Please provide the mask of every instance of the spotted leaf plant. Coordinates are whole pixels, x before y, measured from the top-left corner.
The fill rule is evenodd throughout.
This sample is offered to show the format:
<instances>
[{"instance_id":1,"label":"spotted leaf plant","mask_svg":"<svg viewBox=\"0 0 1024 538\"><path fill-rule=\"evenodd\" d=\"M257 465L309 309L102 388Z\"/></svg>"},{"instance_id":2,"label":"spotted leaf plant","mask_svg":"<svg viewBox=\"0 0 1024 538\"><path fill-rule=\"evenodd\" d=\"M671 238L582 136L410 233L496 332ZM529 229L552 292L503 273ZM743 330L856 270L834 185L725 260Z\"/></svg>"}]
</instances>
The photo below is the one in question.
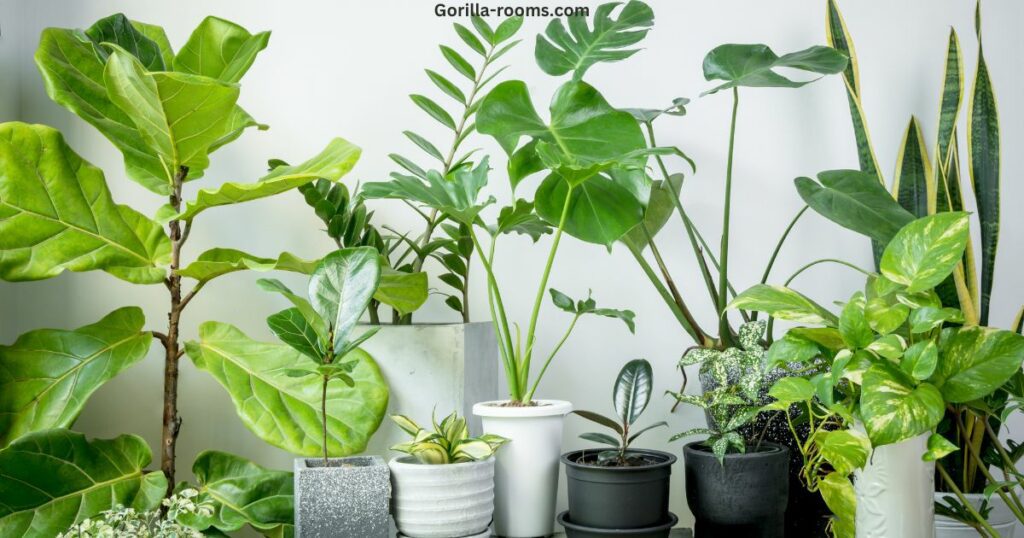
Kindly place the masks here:
<instances>
[{"instance_id":1,"label":"spotted leaf plant","mask_svg":"<svg viewBox=\"0 0 1024 538\"><path fill-rule=\"evenodd\" d=\"M412 441L391 446L391 450L409 454L422 464L435 465L451 464L485 460L493 456L498 449L509 440L493 434L485 434L479 437L470 437L466 419L453 412L439 423L432 417L433 430L424 429L411 419L402 415L392 415L391 418L400 429L412 436Z\"/></svg>"}]
</instances>

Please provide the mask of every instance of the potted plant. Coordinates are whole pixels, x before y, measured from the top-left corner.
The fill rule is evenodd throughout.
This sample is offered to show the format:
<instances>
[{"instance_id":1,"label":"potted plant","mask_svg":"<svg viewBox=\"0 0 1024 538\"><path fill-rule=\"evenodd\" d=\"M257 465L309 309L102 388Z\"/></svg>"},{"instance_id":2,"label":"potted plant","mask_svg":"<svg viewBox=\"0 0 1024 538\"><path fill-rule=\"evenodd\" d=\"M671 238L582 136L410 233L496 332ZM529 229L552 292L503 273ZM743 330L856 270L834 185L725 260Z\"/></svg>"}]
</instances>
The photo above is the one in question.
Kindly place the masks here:
<instances>
[{"instance_id":1,"label":"potted plant","mask_svg":"<svg viewBox=\"0 0 1024 538\"><path fill-rule=\"evenodd\" d=\"M786 409L795 404L811 426L812 435L800 448L805 462L801 473L809 488L820 492L837 517L832 528L838 537L871 532L886 536L933 537L933 475L937 470L965 509L991 537L998 535L960 491L939 459L960 449L935 431L949 407L985 408L989 397L1015 376L1019 377L1024 354L1024 335L973 324L963 310L943 306L937 287L961 268L961 260L969 238L969 216L962 212L945 212L910 221L895 234L880 257L880 274L869 273L865 290L854 294L838 316L788 287L759 285L741 293L730 307L761 311L775 318L813 325L791 329L768 350L768 359L799 363L803 377L782 379L770 391L777 401L768 408ZM1010 505L1009 493L997 488L994 492ZM968 446L965 457L981 457ZM795 419L786 413L791 426ZM853 485L847 476L855 474Z\"/></svg>"},{"instance_id":2,"label":"potted plant","mask_svg":"<svg viewBox=\"0 0 1024 538\"><path fill-rule=\"evenodd\" d=\"M591 411L577 410L573 413L612 430L614 435L606 433L583 433L582 439L606 445L611 448L577 450L563 454L561 460L565 466L568 488L569 510L559 515L559 523L565 526L570 536L592 536L621 535L622 530L628 530L639 536L666 536L678 520L669 510L671 466L677 461L674 455L660 451L632 448L631 444L647 430L668 425L663 421L635 430L634 425L648 405L651 396L653 372L650 363L642 358L627 363L619 372L612 392L616 418L611 418Z\"/></svg>"},{"instance_id":3,"label":"potted plant","mask_svg":"<svg viewBox=\"0 0 1024 538\"><path fill-rule=\"evenodd\" d=\"M720 537L744 535L765 538L779 538L786 535L786 513L789 490L789 452L787 446L763 440L764 432L756 436L747 426L760 414L759 398L764 374L761 340L767 324L762 320L741 325L738 336L739 346L722 351L698 348L691 349L682 359L682 365L701 364L701 375L710 375L715 381L714 388L697 395L686 394L685 390L674 395L678 401L703 409L708 417L708 427L687 430L672 437L672 441L695 435L707 435L706 440L690 442L684 448L687 502L696 519L695 531L698 536ZM745 372L738 383L728 383L728 377L735 371Z\"/></svg>"},{"instance_id":4,"label":"potted plant","mask_svg":"<svg viewBox=\"0 0 1024 538\"><path fill-rule=\"evenodd\" d=\"M424 429L407 417L395 415L391 417L401 430L412 437L411 441L393 446L392 450L408 454L392 459L389 464L393 486L392 509L400 536L411 538L481 538L489 536L494 504L494 453L508 440L492 435L470 437L466 419L453 412L439 423L432 418L433 431Z\"/></svg>"}]
</instances>

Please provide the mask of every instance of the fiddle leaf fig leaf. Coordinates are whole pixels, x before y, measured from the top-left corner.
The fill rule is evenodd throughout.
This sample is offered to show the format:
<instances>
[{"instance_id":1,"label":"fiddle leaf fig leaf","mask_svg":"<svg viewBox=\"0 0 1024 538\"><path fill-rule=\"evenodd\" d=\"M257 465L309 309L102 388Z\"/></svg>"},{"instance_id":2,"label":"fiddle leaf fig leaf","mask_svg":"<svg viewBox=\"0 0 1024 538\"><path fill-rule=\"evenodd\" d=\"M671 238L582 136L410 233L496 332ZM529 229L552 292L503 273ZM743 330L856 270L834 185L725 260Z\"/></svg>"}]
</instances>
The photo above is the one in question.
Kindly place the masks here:
<instances>
[{"instance_id":1,"label":"fiddle leaf fig leaf","mask_svg":"<svg viewBox=\"0 0 1024 538\"><path fill-rule=\"evenodd\" d=\"M635 359L627 363L618 374L613 391L613 399L616 412L623 423L632 425L636 421L646 408L650 399L653 383L653 373L650 363L643 359Z\"/></svg>"},{"instance_id":2,"label":"fiddle leaf fig leaf","mask_svg":"<svg viewBox=\"0 0 1024 538\"><path fill-rule=\"evenodd\" d=\"M1024 357L1024 336L1005 330L974 326L967 328L953 328L943 330L939 343L939 358L933 381L940 389L946 400L953 403L964 403L984 397L1003 385L1016 373L1020 371Z\"/></svg>"},{"instance_id":3,"label":"fiddle leaf fig leaf","mask_svg":"<svg viewBox=\"0 0 1024 538\"><path fill-rule=\"evenodd\" d=\"M446 178L439 172L433 170L426 173L424 178L405 176L396 176L393 180L386 182L373 182L363 185L362 192L366 198L388 198L406 200L417 202L450 216L460 223L472 226L482 210L496 200L492 197L482 202L477 201L481 191L487 184L487 176L489 169L488 159L484 158L475 168L463 167L453 173L450 178Z\"/></svg>"},{"instance_id":4,"label":"fiddle leaf fig leaf","mask_svg":"<svg viewBox=\"0 0 1024 538\"><path fill-rule=\"evenodd\" d=\"M837 317L813 301L793 290L782 286L760 284L754 286L743 292L730 303L727 308L743 310L764 312L778 319L813 324L821 324L835 327L839 324Z\"/></svg>"},{"instance_id":5,"label":"fiddle leaf fig leaf","mask_svg":"<svg viewBox=\"0 0 1024 538\"><path fill-rule=\"evenodd\" d=\"M863 390L861 395L860 410L869 437L874 447L900 442L932 429L941 421L945 410L945 403L943 396L935 386L927 382L918 384L914 379L903 372L895 365L886 361L877 361L863 375Z\"/></svg>"},{"instance_id":6,"label":"fiddle leaf fig leaf","mask_svg":"<svg viewBox=\"0 0 1024 538\"><path fill-rule=\"evenodd\" d=\"M277 166L266 175L253 183L226 182L216 189L202 189L198 192L195 200L188 202L186 208L177 218L185 220L191 220L204 210L214 207L245 202L275 195L312 182L320 178L336 181L348 173L355 165L361 154L361 148L341 138L335 138L319 154L300 164L291 166Z\"/></svg>"},{"instance_id":7,"label":"fiddle leaf fig leaf","mask_svg":"<svg viewBox=\"0 0 1024 538\"><path fill-rule=\"evenodd\" d=\"M348 340L349 335L358 322L378 288L381 278L381 267L379 253L369 246L339 250L325 257L310 278L309 287L310 302L321 318L328 322L333 335L335 350Z\"/></svg>"},{"instance_id":8,"label":"fiddle leaf fig leaf","mask_svg":"<svg viewBox=\"0 0 1024 538\"><path fill-rule=\"evenodd\" d=\"M627 59L641 49L631 48L643 39L654 23L654 13L648 5L638 0L631 0L619 10L618 17L613 19L611 14L620 4L616 2L605 3L596 8L593 18L592 29L584 16L570 16L566 18L568 29L561 19L552 19L544 33L537 36L535 54L538 65L547 74L557 76L572 72L574 80L580 80L589 68L599 62L613 62Z\"/></svg>"},{"instance_id":9,"label":"fiddle leaf fig leaf","mask_svg":"<svg viewBox=\"0 0 1024 538\"><path fill-rule=\"evenodd\" d=\"M208 77L230 83L237 83L252 65L258 53L267 47L271 32L263 32L253 35L243 27L229 21L208 15L197 27L174 59L173 65L175 71Z\"/></svg>"},{"instance_id":10,"label":"fiddle leaf fig leaf","mask_svg":"<svg viewBox=\"0 0 1024 538\"><path fill-rule=\"evenodd\" d=\"M969 238L969 218L966 212L946 212L918 219L908 224L898 232L886 248L881 258L880 267L882 274L891 281L906 286L908 294L930 289L940 284L950 275L961 260Z\"/></svg>"},{"instance_id":11,"label":"fiddle leaf fig leaf","mask_svg":"<svg viewBox=\"0 0 1024 538\"><path fill-rule=\"evenodd\" d=\"M267 317L267 324L276 337L291 347L316 361L321 361L324 355L323 345L315 329L307 322L298 308L293 307Z\"/></svg>"},{"instance_id":12,"label":"fiddle leaf fig leaf","mask_svg":"<svg viewBox=\"0 0 1024 538\"><path fill-rule=\"evenodd\" d=\"M192 469L198 483L196 488L200 495L192 501L212 505L212 513L208 516L189 514L182 521L199 530L216 529L223 532L235 532L247 524L256 529L264 531L291 524L294 518L294 478L291 472L268 469L235 455L217 451L204 451L197 456Z\"/></svg>"},{"instance_id":13,"label":"fiddle leaf fig leaf","mask_svg":"<svg viewBox=\"0 0 1024 538\"><path fill-rule=\"evenodd\" d=\"M215 278L237 271L250 270L261 272L276 270L288 271L303 274L311 274L320 260L305 260L286 252L280 254L276 259L258 257L239 250L224 248L214 248L202 253L196 260L177 272L181 276L195 279L201 283L206 283Z\"/></svg>"},{"instance_id":14,"label":"fiddle leaf fig leaf","mask_svg":"<svg viewBox=\"0 0 1024 538\"><path fill-rule=\"evenodd\" d=\"M914 220L914 215L905 210L892 196L880 182L875 174L852 170L834 170L818 173L819 183L805 177L797 178L795 182L797 190L801 197L812 209L826 218L845 228L869 237L883 244L887 244L903 226Z\"/></svg>"},{"instance_id":15,"label":"fiddle leaf fig leaf","mask_svg":"<svg viewBox=\"0 0 1024 538\"><path fill-rule=\"evenodd\" d=\"M108 43L121 47L139 60L146 69L152 71L170 71L170 65L165 60L165 55L160 45L145 32L138 24L131 21L123 14L118 13L99 20L83 33L97 45ZM107 58L106 52L101 46L99 50L103 59ZM166 43L165 34L163 38Z\"/></svg>"},{"instance_id":16,"label":"fiddle leaf fig leaf","mask_svg":"<svg viewBox=\"0 0 1024 538\"><path fill-rule=\"evenodd\" d=\"M329 337L329 329L328 322L320 317L308 300L294 293L280 281L275 279L259 279L256 284L264 290L280 294L290 301L299 312L308 325L314 330L322 341L327 342Z\"/></svg>"},{"instance_id":17,"label":"fiddle leaf fig leaf","mask_svg":"<svg viewBox=\"0 0 1024 538\"><path fill-rule=\"evenodd\" d=\"M145 468L151 463L151 452L144 440L134 435L123 435L113 439L87 440L84 435L64 429L51 429L33 433L21 438L0 452L0 476L4 477L5 488L0 488L0 535L30 538L49 538L84 520L121 505L143 511L155 509L166 492L167 482L161 471L146 473Z\"/></svg>"},{"instance_id":18,"label":"fiddle leaf fig leaf","mask_svg":"<svg viewBox=\"0 0 1024 538\"><path fill-rule=\"evenodd\" d=\"M704 76L707 81L719 80L726 81L701 95L705 95L736 87L776 87L797 88L813 82L817 79L806 81L795 81L777 73L774 69L784 67L822 75L841 73L848 65L848 57L834 48L823 46L813 46L800 51L779 56L764 44L725 44L717 47L707 54L703 64Z\"/></svg>"},{"instance_id":19,"label":"fiddle leaf fig leaf","mask_svg":"<svg viewBox=\"0 0 1024 538\"><path fill-rule=\"evenodd\" d=\"M95 323L72 330L41 329L22 334L11 346L0 346L0 448L28 433L53 428L70 427L84 407L90 396L107 381L144 358L152 342L152 334L143 331L144 317L140 308L126 307L114 311Z\"/></svg>"},{"instance_id":20,"label":"fiddle leaf fig leaf","mask_svg":"<svg viewBox=\"0 0 1024 538\"><path fill-rule=\"evenodd\" d=\"M423 272L412 273L394 270L387 267L382 267L379 285L373 296L374 300L393 308L401 315L412 313L422 306L427 300L429 293L427 273Z\"/></svg>"},{"instance_id":21,"label":"fiddle leaf fig leaf","mask_svg":"<svg viewBox=\"0 0 1024 538\"><path fill-rule=\"evenodd\" d=\"M296 368L315 369L317 363L288 346L254 341L232 325L208 321L199 327L200 341L186 343L186 351L197 367L210 373L228 392L243 423L259 438L272 445L297 455L310 456L321 454L323 437L320 415L322 380L315 376L291 377L285 372ZM368 354L356 349L348 357L359 362L351 374L355 387L339 383L329 384L326 401L328 421L328 453L336 457L358 453L364 450L370 437L378 428L386 410L388 398L387 386L377 365ZM292 417L286 421L274 419L283 416ZM262 398L263 394L272 394L274 398Z\"/></svg>"},{"instance_id":22,"label":"fiddle leaf fig leaf","mask_svg":"<svg viewBox=\"0 0 1024 538\"><path fill-rule=\"evenodd\" d=\"M105 270L118 277L136 283L161 283L166 275L162 266L170 261L170 242L159 225L131 208L114 203L101 171L77 155L66 143L59 131L45 126L11 122L0 125L0 168L5 172L0 184L0 278L11 281L39 280L54 277L66 270L76 271Z\"/></svg>"}]
</instances>

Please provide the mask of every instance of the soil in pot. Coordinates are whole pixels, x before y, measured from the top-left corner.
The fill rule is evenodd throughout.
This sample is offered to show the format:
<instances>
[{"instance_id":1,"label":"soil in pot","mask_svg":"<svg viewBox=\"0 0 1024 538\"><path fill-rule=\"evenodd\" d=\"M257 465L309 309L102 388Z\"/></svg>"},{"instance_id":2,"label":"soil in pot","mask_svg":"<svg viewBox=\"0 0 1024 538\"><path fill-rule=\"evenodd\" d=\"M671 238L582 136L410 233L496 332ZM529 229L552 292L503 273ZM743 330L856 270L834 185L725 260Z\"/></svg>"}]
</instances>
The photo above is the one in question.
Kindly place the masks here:
<instances>
[{"instance_id":1,"label":"soil in pot","mask_svg":"<svg viewBox=\"0 0 1024 538\"><path fill-rule=\"evenodd\" d=\"M789 485L788 475L789 451L782 445L767 443L749 447L746 453L727 454L722 464L702 441L688 443L684 448L687 502L695 517L695 537L700 538L781 538L785 537L785 514L787 505Z\"/></svg>"},{"instance_id":2,"label":"soil in pot","mask_svg":"<svg viewBox=\"0 0 1024 538\"><path fill-rule=\"evenodd\" d=\"M566 468L569 506L569 512L572 522L580 525L605 529L631 529L649 527L662 524L669 519L668 505L669 501L671 468L677 459L674 455L665 452L638 449L628 451L624 462L600 462L597 457L603 450L588 449L565 453L561 459Z\"/></svg>"},{"instance_id":3,"label":"soil in pot","mask_svg":"<svg viewBox=\"0 0 1024 538\"><path fill-rule=\"evenodd\" d=\"M665 538L669 537L672 529L678 521L677 517L669 512L667 519L660 524L643 528L615 529L590 527L576 523L570 517L570 513L566 511L559 514L557 522L564 527L567 538L600 538L605 537L628 538Z\"/></svg>"}]
</instances>

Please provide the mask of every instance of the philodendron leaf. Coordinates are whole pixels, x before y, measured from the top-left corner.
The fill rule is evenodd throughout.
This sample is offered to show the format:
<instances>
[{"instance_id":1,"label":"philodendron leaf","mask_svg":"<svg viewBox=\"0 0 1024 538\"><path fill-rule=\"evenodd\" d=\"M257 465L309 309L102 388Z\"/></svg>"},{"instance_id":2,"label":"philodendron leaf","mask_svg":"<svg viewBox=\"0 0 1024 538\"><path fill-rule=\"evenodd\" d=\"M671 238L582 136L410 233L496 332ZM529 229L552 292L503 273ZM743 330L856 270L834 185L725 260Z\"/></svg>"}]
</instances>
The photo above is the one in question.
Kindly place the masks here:
<instances>
[{"instance_id":1,"label":"philodendron leaf","mask_svg":"<svg viewBox=\"0 0 1024 538\"><path fill-rule=\"evenodd\" d=\"M625 424L633 424L644 411L650 399L653 382L653 373L650 363L643 359L635 359L627 363L619 373L614 386L613 393L614 406L619 417Z\"/></svg>"},{"instance_id":2,"label":"philodendron leaf","mask_svg":"<svg viewBox=\"0 0 1024 538\"><path fill-rule=\"evenodd\" d=\"M781 402L788 403L798 403L810 400L814 397L815 391L814 387L811 382L803 378L795 377L784 377L776 382L769 390L769 396Z\"/></svg>"},{"instance_id":3,"label":"philodendron leaf","mask_svg":"<svg viewBox=\"0 0 1024 538\"><path fill-rule=\"evenodd\" d=\"M188 515L183 521L192 527L202 530L214 528L224 532L233 532L248 524L258 530L269 530L292 522L294 517L293 473L268 469L235 455L217 451L203 451L195 460L192 469L198 483L199 496L194 501L198 503L212 503L213 513L208 517Z\"/></svg>"},{"instance_id":4,"label":"philodendron leaf","mask_svg":"<svg viewBox=\"0 0 1024 538\"><path fill-rule=\"evenodd\" d=\"M410 273L391 269L383 266L380 281L376 291L373 295L373 299L394 309L402 316L413 312L420 308L426 301L429 294L427 273L423 272Z\"/></svg>"},{"instance_id":5,"label":"philodendron leaf","mask_svg":"<svg viewBox=\"0 0 1024 538\"><path fill-rule=\"evenodd\" d=\"M645 209L629 190L612 179L602 174L572 188L571 193L569 184L556 174L551 174L541 184L536 193L537 212L549 225L557 227L561 222L567 194L569 198L564 224L565 233L584 241L610 247L643 221Z\"/></svg>"},{"instance_id":6,"label":"philodendron leaf","mask_svg":"<svg viewBox=\"0 0 1024 538\"><path fill-rule=\"evenodd\" d=\"M161 471L146 473L145 468L151 463L151 452L144 439L127 434L110 440L88 440L82 434L63 429L52 429L37 432L21 438L0 453L0 535L27 538L51 538L83 520L95 516L120 504L142 511L155 509L167 488L166 479Z\"/></svg>"},{"instance_id":7,"label":"philodendron leaf","mask_svg":"<svg viewBox=\"0 0 1024 538\"><path fill-rule=\"evenodd\" d=\"M735 309L764 312L776 318L803 323L820 324L836 327L839 321L836 316L808 298L793 290L782 286L760 284L754 286L743 292L728 305L728 309Z\"/></svg>"},{"instance_id":8,"label":"philodendron leaf","mask_svg":"<svg viewBox=\"0 0 1024 538\"><path fill-rule=\"evenodd\" d=\"M487 184L487 177L490 167L486 156L475 168L461 167L447 178L439 172L432 170L424 174L424 178L409 176L397 176L390 182L373 182L363 185L361 192L367 199L380 198L389 198L416 202L437 210L453 218L459 223L472 226L483 209L495 201L493 196L482 202L478 200L481 191Z\"/></svg>"},{"instance_id":9,"label":"philodendron leaf","mask_svg":"<svg viewBox=\"0 0 1024 538\"><path fill-rule=\"evenodd\" d=\"M960 261L969 238L969 217L967 213L959 212L948 212L922 218L908 224L898 232L886 248L880 262L881 273L890 280L905 286L908 294L930 289L938 285L949 276Z\"/></svg>"},{"instance_id":10,"label":"philodendron leaf","mask_svg":"<svg viewBox=\"0 0 1024 538\"><path fill-rule=\"evenodd\" d=\"M675 210L674 196L678 198L684 178L682 174L674 174L669 177L669 181L659 180L652 183L643 216L643 220L619 239L630 248L641 252L648 247L654 236L665 226Z\"/></svg>"},{"instance_id":11,"label":"philodendron leaf","mask_svg":"<svg viewBox=\"0 0 1024 538\"><path fill-rule=\"evenodd\" d=\"M806 177L797 178L795 182L797 190L804 202L821 215L841 226L874 239L883 244L888 243L902 227L914 220L914 215L905 210L892 196L880 182L875 174L851 170L834 170L818 173L820 184Z\"/></svg>"},{"instance_id":12,"label":"philodendron leaf","mask_svg":"<svg viewBox=\"0 0 1024 538\"><path fill-rule=\"evenodd\" d=\"M869 437L874 447L895 443L909 439L934 428L942 419L945 409L945 403L943 396L935 386L927 382L919 384L893 364L886 361L877 361L864 373L860 409Z\"/></svg>"},{"instance_id":13,"label":"philodendron leaf","mask_svg":"<svg viewBox=\"0 0 1024 538\"><path fill-rule=\"evenodd\" d=\"M0 211L0 278L12 281L37 280L53 277L66 270L76 271L105 270L118 277L136 283L158 283L163 281L166 271L160 266L170 261L170 242L159 225L128 206L114 204L102 172L72 151L58 131L45 126L11 122L0 124Z\"/></svg>"},{"instance_id":14,"label":"philodendron leaf","mask_svg":"<svg viewBox=\"0 0 1024 538\"><path fill-rule=\"evenodd\" d=\"M208 15L195 29L189 39L174 58L173 65L175 71L209 77L231 83L239 82L254 61L257 54L266 48L271 32L250 33L244 28L232 22Z\"/></svg>"},{"instance_id":15,"label":"philodendron leaf","mask_svg":"<svg viewBox=\"0 0 1024 538\"><path fill-rule=\"evenodd\" d=\"M280 270L308 274L313 272L320 260L304 260L286 252L279 255L276 259L258 257L238 250L225 248L215 248L202 253L196 260L177 272L181 276L195 279L201 283L205 283L217 277L237 271L250 270L261 272Z\"/></svg>"},{"instance_id":16,"label":"philodendron leaf","mask_svg":"<svg viewBox=\"0 0 1024 538\"><path fill-rule=\"evenodd\" d=\"M145 357L152 341L152 334L143 331L145 319L140 308L127 307L112 312L96 323L73 330L42 329L22 334L11 346L0 346L0 449L25 434L44 429L70 427L94 392L108 380Z\"/></svg>"},{"instance_id":17,"label":"philodendron leaf","mask_svg":"<svg viewBox=\"0 0 1024 538\"><path fill-rule=\"evenodd\" d=\"M349 335L359 320L378 288L381 278L381 265L379 253L371 247L359 247L339 250L325 257L310 278L308 294L313 308L329 325L332 332L336 352L348 339Z\"/></svg>"},{"instance_id":18,"label":"philodendron leaf","mask_svg":"<svg viewBox=\"0 0 1024 538\"><path fill-rule=\"evenodd\" d=\"M199 213L212 207L240 203L271 196L281 193L322 178L334 181L338 180L352 169L360 157L361 149L342 138L335 138L319 154L300 164L291 166L278 166L265 176L252 183L226 182L216 189L203 189L198 192L195 200L188 202L186 208L177 218L191 220Z\"/></svg>"},{"instance_id":19,"label":"philodendron leaf","mask_svg":"<svg viewBox=\"0 0 1024 538\"><path fill-rule=\"evenodd\" d=\"M259 438L272 445L302 456L314 456L321 453L323 440L320 412L322 380L315 376L291 377L286 372L298 368L315 369L317 363L285 345L258 342L251 339L235 327L217 322L207 322L199 327L200 341L186 344L186 351L197 367L210 373L228 392L243 423ZM355 382L354 389L342 383L329 383L327 395L328 433L327 445L330 456L344 456L361 452L382 421L388 402L387 386L376 364L368 354L358 350L348 356L359 362L350 375Z\"/></svg>"},{"instance_id":20,"label":"philodendron leaf","mask_svg":"<svg viewBox=\"0 0 1024 538\"><path fill-rule=\"evenodd\" d=\"M504 207L500 210L496 226L491 231L493 235L513 233L528 235L535 243L543 235L552 233L552 227L534 212L534 203L519 198L513 205Z\"/></svg>"},{"instance_id":21,"label":"philodendron leaf","mask_svg":"<svg viewBox=\"0 0 1024 538\"><path fill-rule=\"evenodd\" d=\"M777 68L789 68L822 75L840 73L847 67L848 57L834 48L822 46L813 46L800 51L779 56L764 44L725 44L717 47L707 54L703 63L704 78L709 81L719 80L726 81L701 95L705 95L736 87L783 87L794 88L803 86L816 80L794 81L773 70Z\"/></svg>"},{"instance_id":22,"label":"philodendron leaf","mask_svg":"<svg viewBox=\"0 0 1024 538\"><path fill-rule=\"evenodd\" d=\"M974 326L967 328L953 328L943 330L939 345L939 361L933 379L948 402L963 403L987 396L1001 386L1020 370L1024 359L1024 336L1005 330Z\"/></svg>"},{"instance_id":23,"label":"philodendron leaf","mask_svg":"<svg viewBox=\"0 0 1024 538\"><path fill-rule=\"evenodd\" d=\"M551 19L543 35L539 33L536 40L535 58L541 69L549 75L558 76L572 72L574 80L580 80L590 67L599 62L613 62L627 59L641 49L631 48L643 39L654 23L654 13L648 5L638 0L630 0L619 12L617 18L612 19L612 13L620 4L616 2L601 4L594 12L592 29L584 16L567 16L568 29L559 18Z\"/></svg>"}]
</instances>

